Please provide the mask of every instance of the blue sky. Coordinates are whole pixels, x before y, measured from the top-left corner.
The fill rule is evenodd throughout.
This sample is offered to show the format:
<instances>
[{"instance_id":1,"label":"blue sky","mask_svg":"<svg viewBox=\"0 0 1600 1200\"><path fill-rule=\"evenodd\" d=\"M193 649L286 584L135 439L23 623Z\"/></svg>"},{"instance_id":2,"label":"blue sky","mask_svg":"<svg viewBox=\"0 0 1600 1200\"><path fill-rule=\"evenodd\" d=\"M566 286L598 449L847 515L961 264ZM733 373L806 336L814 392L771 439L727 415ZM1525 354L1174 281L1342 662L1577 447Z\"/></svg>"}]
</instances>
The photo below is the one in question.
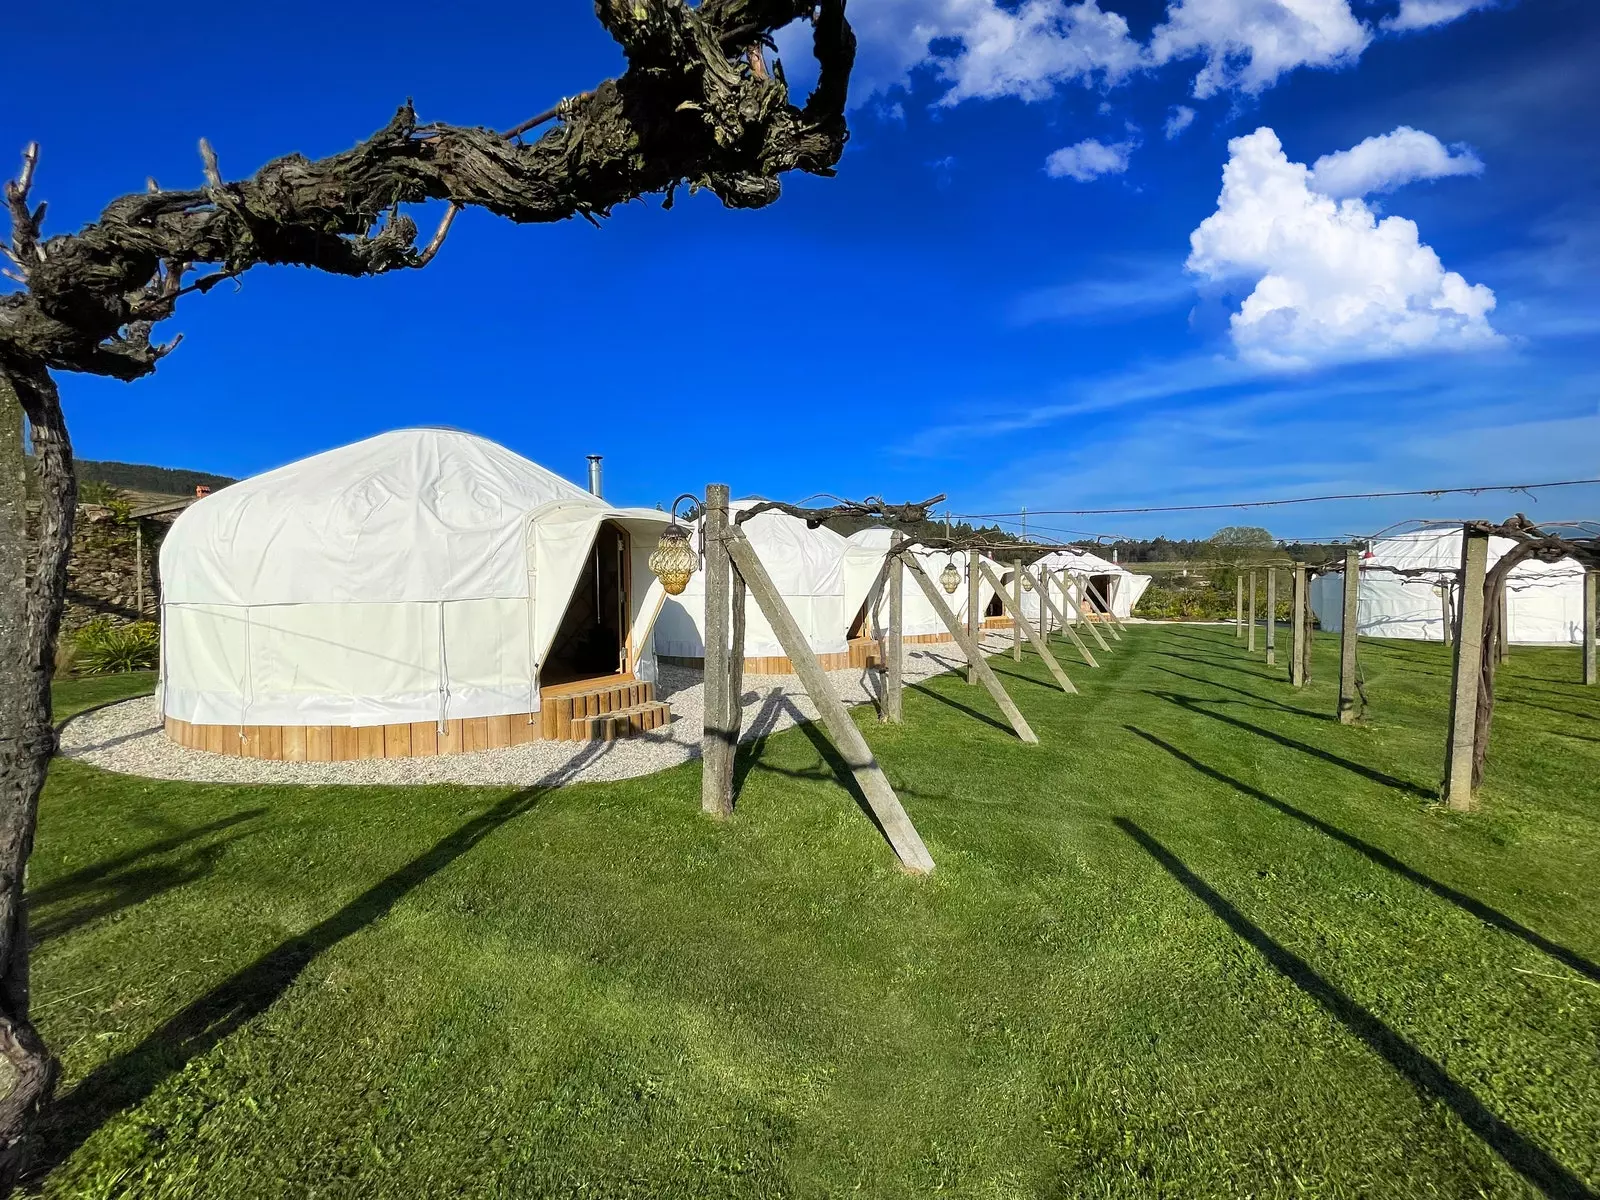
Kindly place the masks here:
<instances>
[{"instance_id":1,"label":"blue sky","mask_svg":"<svg viewBox=\"0 0 1600 1200\"><path fill-rule=\"evenodd\" d=\"M263 270L187 304L168 328L186 339L152 378L130 385L73 376L61 381L79 454L247 474L393 427L449 423L484 434L577 479L586 453L605 453L612 497L649 505L720 479L740 494L949 495L958 513L1119 506L1600 476L1600 143L1591 126L1600 91L1600 7L1587 0L1026 0L850 0L862 44L849 147L836 180L791 177L777 206L729 213L708 197L627 207L606 224L515 227L468 212L428 270L358 281ZM620 69L620 58L584 0L424 7L401 1L377 11L326 3L212 10L192 28L163 13L130 23L99 4L34 5L23 16L0 123L0 147L42 143L36 194L50 201L49 232L71 229L150 175L173 187L199 182L198 137L211 139L227 175L244 175L278 153L335 153L378 127L410 95L423 118L506 127ZM1546 495L1278 509L1263 523L1292 538L1371 530L1407 516L1600 516L1600 487ZM1137 518L1034 518L1034 528L1193 536L1243 517L1172 514Z\"/></svg>"}]
</instances>

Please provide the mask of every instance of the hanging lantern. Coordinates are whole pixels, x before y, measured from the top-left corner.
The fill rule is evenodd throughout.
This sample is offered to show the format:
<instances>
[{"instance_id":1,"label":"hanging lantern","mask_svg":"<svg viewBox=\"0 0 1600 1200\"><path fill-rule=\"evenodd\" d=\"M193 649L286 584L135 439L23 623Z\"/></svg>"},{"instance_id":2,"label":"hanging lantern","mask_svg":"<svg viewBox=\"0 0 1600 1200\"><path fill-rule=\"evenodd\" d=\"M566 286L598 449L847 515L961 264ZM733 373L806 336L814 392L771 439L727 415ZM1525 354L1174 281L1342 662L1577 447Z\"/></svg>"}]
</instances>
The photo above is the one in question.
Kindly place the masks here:
<instances>
[{"instance_id":1,"label":"hanging lantern","mask_svg":"<svg viewBox=\"0 0 1600 1200\"><path fill-rule=\"evenodd\" d=\"M948 561L940 577L940 583L947 594L954 595L961 583L962 577L952 560Z\"/></svg>"},{"instance_id":2,"label":"hanging lantern","mask_svg":"<svg viewBox=\"0 0 1600 1200\"><path fill-rule=\"evenodd\" d=\"M674 520L663 533L656 548L648 558L648 566L652 573L660 579L667 594L674 596L682 595L698 564L698 557L691 544L688 531Z\"/></svg>"}]
</instances>

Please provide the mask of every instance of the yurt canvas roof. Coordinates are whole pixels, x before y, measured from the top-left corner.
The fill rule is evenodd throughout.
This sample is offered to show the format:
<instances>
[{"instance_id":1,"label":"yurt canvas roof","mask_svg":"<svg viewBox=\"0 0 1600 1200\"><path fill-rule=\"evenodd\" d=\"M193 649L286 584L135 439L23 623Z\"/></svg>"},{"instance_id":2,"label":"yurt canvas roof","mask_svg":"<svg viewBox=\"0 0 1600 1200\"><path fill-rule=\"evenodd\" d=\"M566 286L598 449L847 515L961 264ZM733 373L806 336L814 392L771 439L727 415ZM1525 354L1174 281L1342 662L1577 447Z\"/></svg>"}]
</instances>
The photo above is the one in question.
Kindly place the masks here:
<instances>
[{"instance_id":1,"label":"yurt canvas roof","mask_svg":"<svg viewBox=\"0 0 1600 1200\"><path fill-rule=\"evenodd\" d=\"M576 485L484 438L444 429L407 429L379 435L231 485L191 505L175 523L161 547L164 712L195 724L357 725L538 711L538 677L603 521L612 521L632 536L631 608L625 619L647 672L645 631L660 589L643 565L667 516L654 510L613 508Z\"/></svg>"},{"instance_id":2,"label":"yurt canvas roof","mask_svg":"<svg viewBox=\"0 0 1600 1200\"><path fill-rule=\"evenodd\" d=\"M1077 578L1104 575L1113 576L1117 581L1112 595L1107 598L1116 616L1126 618L1150 584L1151 577L1128 571L1125 567L1087 551L1072 549L1060 549L1046 555L1034 564L1035 573L1041 567L1055 571L1066 570ZM1024 611L1036 617L1040 601L1030 593L1024 596Z\"/></svg>"},{"instance_id":3,"label":"yurt canvas roof","mask_svg":"<svg viewBox=\"0 0 1600 1200\"><path fill-rule=\"evenodd\" d=\"M740 525L816 654L840 654L847 649L843 563L846 539L826 527L808 528L804 521L770 510L757 515ZM704 656L704 572L696 570L682 595L668 599L656 624L656 644L659 654L697 659ZM745 656L749 657L784 657L784 652L757 604L747 603ZM730 502L730 513L743 512L761 501L751 498ZM699 525L691 536L699 546Z\"/></svg>"}]
</instances>

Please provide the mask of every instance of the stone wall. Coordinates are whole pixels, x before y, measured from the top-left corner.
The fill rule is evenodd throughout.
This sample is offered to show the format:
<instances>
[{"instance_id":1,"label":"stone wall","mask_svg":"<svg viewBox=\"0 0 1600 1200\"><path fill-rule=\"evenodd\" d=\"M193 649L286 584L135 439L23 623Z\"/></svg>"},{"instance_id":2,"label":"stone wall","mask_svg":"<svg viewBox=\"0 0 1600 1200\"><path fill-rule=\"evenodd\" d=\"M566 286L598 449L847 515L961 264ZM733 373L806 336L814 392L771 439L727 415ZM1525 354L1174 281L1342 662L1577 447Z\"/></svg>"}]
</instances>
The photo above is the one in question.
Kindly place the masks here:
<instances>
[{"instance_id":1,"label":"stone wall","mask_svg":"<svg viewBox=\"0 0 1600 1200\"><path fill-rule=\"evenodd\" d=\"M120 517L112 508L86 504L78 507L68 574L67 599L62 628L63 634L71 634L98 616L109 616L116 624L158 619L159 601L157 558L160 542L170 525L170 519ZM140 573L143 577L142 612L140 606ZM36 506L30 506L30 519L36 515Z\"/></svg>"}]
</instances>

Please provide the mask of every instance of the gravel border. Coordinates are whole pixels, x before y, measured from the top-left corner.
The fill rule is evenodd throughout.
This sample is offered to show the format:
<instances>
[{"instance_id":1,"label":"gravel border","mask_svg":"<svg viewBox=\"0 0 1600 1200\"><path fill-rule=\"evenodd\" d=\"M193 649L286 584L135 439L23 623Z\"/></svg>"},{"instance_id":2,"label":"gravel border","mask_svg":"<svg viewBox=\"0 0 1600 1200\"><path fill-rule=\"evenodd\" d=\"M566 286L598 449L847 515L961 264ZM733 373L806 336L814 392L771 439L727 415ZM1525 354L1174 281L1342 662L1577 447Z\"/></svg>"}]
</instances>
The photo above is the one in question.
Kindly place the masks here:
<instances>
[{"instance_id":1,"label":"gravel border","mask_svg":"<svg viewBox=\"0 0 1600 1200\"><path fill-rule=\"evenodd\" d=\"M588 743L540 741L513 747L447 756L329 762L298 762L246 759L180 747L166 739L154 696L141 697L85 712L65 722L60 733L60 754L115 773L158 779L241 784L425 785L442 783L549 787L578 782L632 778L663 771L699 756L703 709L703 675L695 669L661 666L656 696L670 702L675 720L665 728L617 741ZM818 717L797 676L745 676L741 741L750 741ZM905 681L915 682L964 666L966 659L958 646L947 644L906 646ZM849 669L827 673L837 694L848 706L872 702L871 679L865 670ZM986 631L983 648L988 655L1010 647L1009 632Z\"/></svg>"}]
</instances>

